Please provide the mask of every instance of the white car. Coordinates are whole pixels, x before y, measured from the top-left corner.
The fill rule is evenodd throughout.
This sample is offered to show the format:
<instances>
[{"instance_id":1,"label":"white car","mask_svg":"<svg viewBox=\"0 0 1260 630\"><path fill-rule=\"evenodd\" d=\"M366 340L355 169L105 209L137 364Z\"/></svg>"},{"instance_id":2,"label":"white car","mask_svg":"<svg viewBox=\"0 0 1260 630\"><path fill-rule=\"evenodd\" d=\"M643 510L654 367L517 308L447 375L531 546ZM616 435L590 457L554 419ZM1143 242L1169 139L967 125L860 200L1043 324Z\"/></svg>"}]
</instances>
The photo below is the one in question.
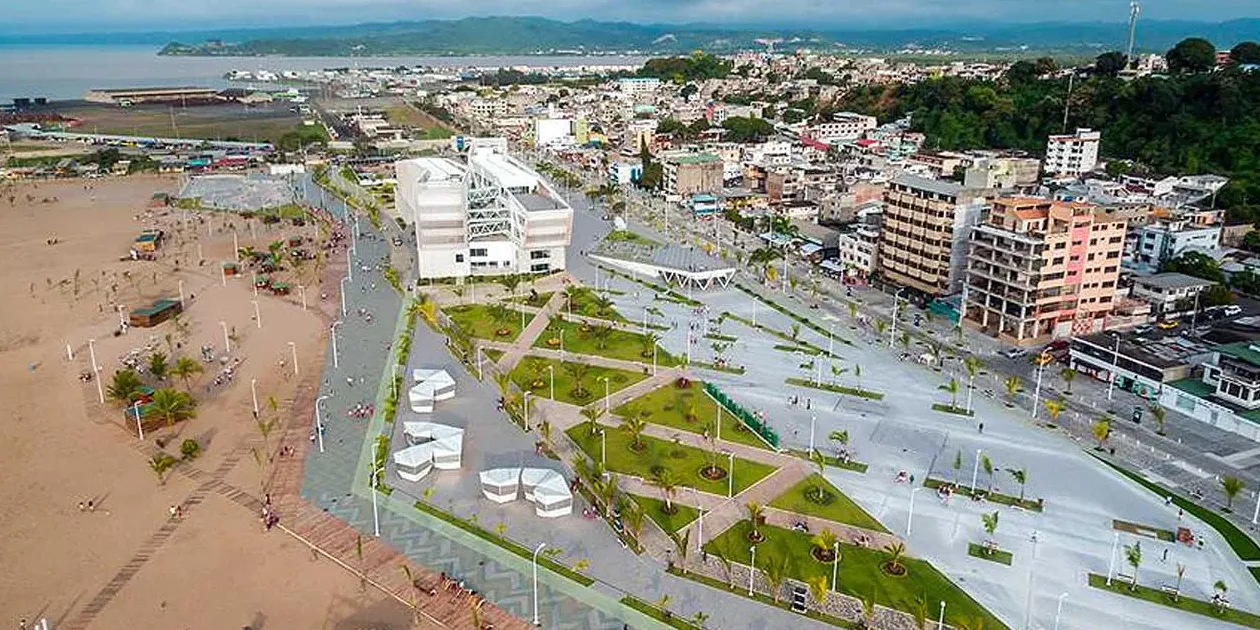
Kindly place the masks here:
<instances>
[{"instance_id":1,"label":"white car","mask_svg":"<svg viewBox=\"0 0 1260 630\"><path fill-rule=\"evenodd\" d=\"M1019 358L1025 356L1028 352L1027 350L1019 348L1013 348L1000 353L1004 356L1008 358L1013 359Z\"/></svg>"},{"instance_id":2,"label":"white car","mask_svg":"<svg viewBox=\"0 0 1260 630\"><path fill-rule=\"evenodd\" d=\"M1233 317L1242 314L1242 308L1237 305L1228 305L1224 307L1223 312L1227 317Z\"/></svg>"}]
</instances>

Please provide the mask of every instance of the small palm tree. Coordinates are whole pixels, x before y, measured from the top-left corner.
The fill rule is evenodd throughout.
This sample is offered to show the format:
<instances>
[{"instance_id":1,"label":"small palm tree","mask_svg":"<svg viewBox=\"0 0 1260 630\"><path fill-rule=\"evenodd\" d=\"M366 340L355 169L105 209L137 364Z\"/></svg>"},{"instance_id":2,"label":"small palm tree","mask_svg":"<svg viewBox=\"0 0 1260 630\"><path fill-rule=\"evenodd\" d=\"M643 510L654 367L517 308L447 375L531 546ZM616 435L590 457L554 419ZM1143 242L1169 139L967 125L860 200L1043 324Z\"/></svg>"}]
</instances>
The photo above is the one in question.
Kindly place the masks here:
<instances>
[{"instance_id":1,"label":"small palm tree","mask_svg":"<svg viewBox=\"0 0 1260 630\"><path fill-rule=\"evenodd\" d=\"M155 392L148 411L156 417L165 420L168 427L178 422L195 416L195 402L190 395L184 392L170 388L164 388Z\"/></svg>"},{"instance_id":2,"label":"small palm tree","mask_svg":"<svg viewBox=\"0 0 1260 630\"><path fill-rule=\"evenodd\" d=\"M681 571L685 575L687 571L687 558L691 547L690 542L690 535L692 530L689 529L680 535L676 532L667 532L670 538L674 543L678 554Z\"/></svg>"},{"instance_id":3,"label":"small palm tree","mask_svg":"<svg viewBox=\"0 0 1260 630\"><path fill-rule=\"evenodd\" d=\"M1142 559L1142 553L1140 541L1136 541L1131 545L1126 545L1124 549L1126 561L1132 566L1133 570L1132 581L1130 585L1130 590L1136 590L1138 579L1138 572Z\"/></svg>"},{"instance_id":4,"label":"small palm tree","mask_svg":"<svg viewBox=\"0 0 1260 630\"><path fill-rule=\"evenodd\" d=\"M1097 450L1103 450L1108 439L1111 433L1111 425L1110 418L1106 417L1102 417L1095 421L1091 427L1091 434L1098 443Z\"/></svg>"},{"instance_id":5,"label":"small palm tree","mask_svg":"<svg viewBox=\"0 0 1260 630\"><path fill-rule=\"evenodd\" d=\"M873 586L870 595L859 596L862 607L862 627L868 629L875 629L874 619L878 612L878 594L877 587Z\"/></svg>"},{"instance_id":6,"label":"small palm tree","mask_svg":"<svg viewBox=\"0 0 1260 630\"><path fill-rule=\"evenodd\" d=\"M854 364L853 368L853 372L857 389L860 391L862 390L861 377L862 379L862 369L860 365Z\"/></svg>"},{"instance_id":7,"label":"small palm tree","mask_svg":"<svg viewBox=\"0 0 1260 630\"><path fill-rule=\"evenodd\" d=\"M1177 580L1173 597L1174 597L1174 601L1179 601L1180 590L1186 568L1184 564L1178 562L1176 571L1177 575Z\"/></svg>"},{"instance_id":8,"label":"small palm tree","mask_svg":"<svg viewBox=\"0 0 1260 630\"><path fill-rule=\"evenodd\" d=\"M1005 387L1010 401L1013 404L1018 394L1022 389L1022 384L1020 378L1016 375L1012 375L1003 382Z\"/></svg>"},{"instance_id":9,"label":"small palm tree","mask_svg":"<svg viewBox=\"0 0 1260 630\"><path fill-rule=\"evenodd\" d=\"M1024 500L1025 492L1025 486L1027 479L1027 473L1026 469L1006 469L1006 470L1020 486L1020 491L1019 500L1022 504Z\"/></svg>"},{"instance_id":10,"label":"small palm tree","mask_svg":"<svg viewBox=\"0 0 1260 630\"><path fill-rule=\"evenodd\" d=\"M1067 386L1067 391L1066 393L1070 395L1072 392L1072 384L1078 373L1077 370L1070 367L1065 367L1060 373Z\"/></svg>"},{"instance_id":11,"label":"small palm tree","mask_svg":"<svg viewBox=\"0 0 1260 630\"><path fill-rule=\"evenodd\" d=\"M946 391L951 394L951 401L950 405L951 409L957 409L957 397L959 390L959 384L956 378L951 378L947 383L938 387L938 389Z\"/></svg>"},{"instance_id":12,"label":"small palm tree","mask_svg":"<svg viewBox=\"0 0 1260 630\"><path fill-rule=\"evenodd\" d=\"M703 629L705 624L710 617L711 616L701 611L697 611L691 619L693 624L697 627Z\"/></svg>"},{"instance_id":13,"label":"small palm tree","mask_svg":"<svg viewBox=\"0 0 1260 630\"><path fill-rule=\"evenodd\" d=\"M165 484L166 474L178 461L172 456L164 452L156 454L148 460L148 465L158 478L160 484Z\"/></svg>"},{"instance_id":14,"label":"small palm tree","mask_svg":"<svg viewBox=\"0 0 1260 630\"><path fill-rule=\"evenodd\" d=\"M908 351L911 341L911 337L909 331L903 331L900 337L899 342L903 349L904 350Z\"/></svg>"},{"instance_id":15,"label":"small palm tree","mask_svg":"<svg viewBox=\"0 0 1260 630\"><path fill-rule=\"evenodd\" d=\"M664 499L666 504L663 510L668 514L672 514L677 513L672 501L681 483L681 481L671 468L658 468L648 480L648 484L660 490Z\"/></svg>"},{"instance_id":16,"label":"small palm tree","mask_svg":"<svg viewBox=\"0 0 1260 630\"><path fill-rule=\"evenodd\" d=\"M811 596L820 606L825 603L829 587L828 578L824 575L819 575L809 578L807 581Z\"/></svg>"},{"instance_id":17,"label":"small palm tree","mask_svg":"<svg viewBox=\"0 0 1260 630\"><path fill-rule=\"evenodd\" d=\"M830 432L829 439L835 442L839 445L837 449L838 455L843 458L847 455L847 446L849 443L850 438L847 430L837 430Z\"/></svg>"},{"instance_id":18,"label":"small palm tree","mask_svg":"<svg viewBox=\"0 0 1260 630\"><path fill-rule=\"evenodd\" d=\"M788 557L785 555L777 559L769 558L765 561L765 566L763 570L764 575L771 588L773 601L777 604L781 595L781 590L788 573Z\"/></svg>"},{"instance_id":19,"label":"small palm tree","mask_svg":"<svg viewBox=\"0 0 1260 630\"><path fill-rule=\"evenodd\" d=\"M1227 499L1226 511L1232 511L1232 503L1236 496L1244 489L1244 485L1243 481L1236 477L1232 476L1226 476L1221 479L1221 487Z\"/></svg>"},{"instance_id":20,"label":"small palm tree","mask_svg":"<svg viewBox=\"0 0 1260 630\"><path fill-rule=\"evenodd\" d=\"M161 380L166 377L169 367L166 354L159 352L153 352L149 358L148 367L149 371L156 379Z\"/></svg>"},{"instance_id":21,"label":"small palm tree","mask_svg":"<svg viewBox=\"0 0 1260 630\"><path fill-rule=\"evenodd\" d=\"M954 484L957 485L959 475L963 462L961 448L956 453L952 461L951 466L954 472Z\"/></svg>"},{"instance_id":22,"label":"small palm tree","mask_svg":"<svg viewBox=\"0 0 1260 630\"><path fill-rule=\"evenodd\" d=\"M186 391L191 391L189 385L192 377L203 372L203 368L201 364L189 357L180 357L171 370L171 375L182 380Z\"/></svg>"},{"instance_id":23,"label":"small palm tree","mask_svg":"<svg viewBox=\"0 0 1260 630\"><path fill-rule=\"evenodd\" d=\"M1047 399L1043 403L1046 410L1050 415L1053 422L1057 424L1060 415L1066 408L1065 402L1061 400Z\"/></svg>"},{"instance_id":24,"label":"small palm tree","mask_svg":"<svg viewBox=\"0 0 1260 630\"><path fill-rule=\"evenodd\" d=\"M597 433L599 429L598 419L604 414L604 408L597 405L581 408L580 414L587 419L591 435ZM636 416L638 414L630 414Z\"/></svg>"},{"instance_id":25,"label":"small palm tree","mask_svg":"<svg viewBox=\"0 0 1260 630\"><path fill-rule=\"evenodd\" d=\"M645 446L642 439L642 434L648 424L642 415L636 414L624 418L620 426L621 429L629 433L632 439L631 446L636 450L641 450Z\"/></svg>"},{"instance_id":26,"label":"small palm tree","mask_svg":"<svg viewBox=\"0 0 1260 630\"><path fill-rule=\"evenodd\" d=\"M882 320L876 320L875 325L878 337L882 337L887 330L889 326L889 322Z\"/></svg>"},{"instance_id":27,"label":"small palm tree","mask_svg":"<svg viewBox=\"0 0 1260 630\"><path fill-rule=\"evenodd\" d=\"M756 502L750 502L745 505L748 512L751 532L754 537L759 537L760 533L758 529L765 508L760 504Z\"/></svg>"},{"instance_id":28,"label":"small palm tree","mask_svg":"<svg viewBox=\"0 0 1260 630\"><path fill-rule=\"evenodd\" d=\"M584 380L590 370L590 366L584 363L574 361L562 363L563 370L574 380L574 389L572 393L575 397L584 398L589 394L584 385Z\"/></svg>"},{"instance_id":29,"label":"small palm tree","mask_svg":"<svg viewBox=\"0 0 1260 630\"><path fill-rule=\"evenodd\" d=\"M990 540L988 541L992 544L992 538L999 524L999 511L994 511L994 512L982 514L982 524L984 529Z\"/></svg>"},{"instance_id":30,"label":"small palm tree","mask_svg":"<svg viewBox=\"0 0 1260 630\"><path fill-rule=\"evenodd\" d=\"M906 551L906 545L899 541L885 545L884 550L888 557L887 565L891 568L893 573L900 575L904 572L905 568L902 564Z\"/></svg>"},{"instance_id":31,"label":"small palm tree","mask_svg":"<svg viewBox=\"0 0 1260 630\"><path fill-rule=\"evenodd\" d=\"M794 342L798 340L801 330L800 324L795 323L791 325L791 338Z\"/></svg>"},{"instance_id":32,"label":"small palm tree","mask_svg":"<svg viewBox=\"0 0 1260 630\"><path fill-rule=\"evenodd\" d=\"M135 400L143 385L135 371L129 369L119 371L114 374L111 384L107 388L107 393L111 399L124 405L129 405Z\"/></svg>"},{"instance_id":33,"label":"small palm tree","mask_svg":"<svg viewBox=\"0 0 1260 630\"><path fill-rule=\"evenodd\" d=\"M991 492L993 483L994 467L992 460L986 455L982 455L981 460L981 466L988 478L988 492Z\"/></svg>"},{"instance_id":34,"label":"small palm tree","mask_svg":"<svg viewBox=\"0 0 1260 630\"><path fill-rule=\"evenodd\" d=\"M811 538L811 543L818 556L829 556L835 553L835 545L838 541L837 536L829 529L825 528Z\"/></svg>"}]
</instances>

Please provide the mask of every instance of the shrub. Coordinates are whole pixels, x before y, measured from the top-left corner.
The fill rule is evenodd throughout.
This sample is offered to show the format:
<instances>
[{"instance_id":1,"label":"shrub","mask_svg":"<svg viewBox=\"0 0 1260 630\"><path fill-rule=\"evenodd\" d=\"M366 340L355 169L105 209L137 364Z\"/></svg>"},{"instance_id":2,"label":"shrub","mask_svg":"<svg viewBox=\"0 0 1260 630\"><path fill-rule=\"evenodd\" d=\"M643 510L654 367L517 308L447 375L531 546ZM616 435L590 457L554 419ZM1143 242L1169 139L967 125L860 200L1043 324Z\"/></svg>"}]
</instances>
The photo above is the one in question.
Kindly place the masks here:
<instances>
[{"instance_id":1,"label":"shrub","mask_svg":"<svg viewBox=\"0 0 1260 630\"><path fill-rule=\"evenodd\" d=\"M191 460L195 459L199 456L201 449L199 444L195 439L184 439L179 448L184 460Z\"/></svg>"}]
</instances>

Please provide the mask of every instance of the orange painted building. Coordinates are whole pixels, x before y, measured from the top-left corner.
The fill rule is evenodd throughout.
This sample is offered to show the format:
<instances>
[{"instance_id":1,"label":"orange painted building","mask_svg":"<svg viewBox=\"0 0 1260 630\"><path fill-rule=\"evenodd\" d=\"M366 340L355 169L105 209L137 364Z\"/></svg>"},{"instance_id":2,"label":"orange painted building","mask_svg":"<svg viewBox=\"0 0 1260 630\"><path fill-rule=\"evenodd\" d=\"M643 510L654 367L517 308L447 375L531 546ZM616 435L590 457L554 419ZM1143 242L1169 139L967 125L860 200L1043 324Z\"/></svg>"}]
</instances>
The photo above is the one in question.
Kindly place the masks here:
<instances>
[{"instance_id":1,"label":"orange painted building","mask_svg":"<svg viewBox=\"0 0 1260 630\"><path fill-rule=\"evenodd\" d=\"M1117 302L1116 293L1126 230L1126 222L1090 204L1057 202L1036 198L1002 198L994 201L988 220L974 229L971 240L966 278L966 323L1001 340L1021 345L1039 344L1055 338L1101 331Z\"/></svg>"}]
</instances>

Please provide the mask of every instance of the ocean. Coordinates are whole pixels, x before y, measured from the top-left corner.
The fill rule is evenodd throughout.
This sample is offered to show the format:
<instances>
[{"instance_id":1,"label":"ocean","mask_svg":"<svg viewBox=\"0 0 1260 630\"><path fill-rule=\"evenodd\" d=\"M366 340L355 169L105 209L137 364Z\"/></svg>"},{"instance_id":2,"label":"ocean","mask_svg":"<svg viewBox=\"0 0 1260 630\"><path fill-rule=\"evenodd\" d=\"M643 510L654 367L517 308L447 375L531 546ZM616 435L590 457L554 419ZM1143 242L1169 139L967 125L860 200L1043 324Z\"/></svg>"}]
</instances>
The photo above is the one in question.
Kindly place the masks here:
<instances>
[{"instance_id":1,"label":"ocean","mask_svg":"<svg viewBox=\"0 0 1260 630\"><path fill-rule=\"evenodd\" d=\"M16 97L44 97L50 100L79 100L88 90L102 88L181 86L227 87L228 83L222 76L232 70L315 70L334 67L426 66L448 68L529 66L568 67L587 65L639 65L645 60L640 57L612 56L581 57L577 56L377 57L165 57L156 55L158 48L146 46L0 45L0 103L7 103Z\"/></svg>"}]
</instances>

